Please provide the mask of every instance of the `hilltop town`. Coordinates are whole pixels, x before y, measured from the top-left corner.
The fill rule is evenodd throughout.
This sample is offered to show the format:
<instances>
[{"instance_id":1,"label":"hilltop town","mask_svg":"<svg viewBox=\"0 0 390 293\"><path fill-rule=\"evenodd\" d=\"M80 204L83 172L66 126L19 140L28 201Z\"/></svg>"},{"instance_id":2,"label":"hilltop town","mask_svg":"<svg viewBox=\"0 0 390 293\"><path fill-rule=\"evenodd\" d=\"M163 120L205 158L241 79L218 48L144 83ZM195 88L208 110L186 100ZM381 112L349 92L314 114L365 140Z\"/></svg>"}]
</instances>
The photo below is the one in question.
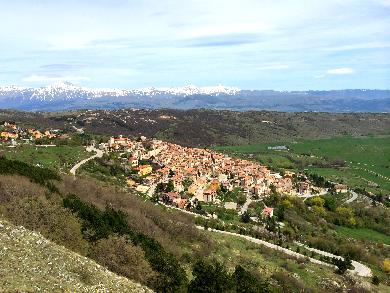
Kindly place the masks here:
<instances>
[{"instance_id":1,"label":"hilltop town","mask_svg":"<svg viewBox=\"0 0 390 293\"><path fill-rule=\"evenodd\" d=\"M126 137L110 137L109 142L100 144L99 148L108 153L113 152L117 154L121 164L132 173L127 179L127 184L138 191L151 197L155 197L161 202L184 209L189 209L195 206L200 202L223 204L226 209L237 209L237 202L222 201L224 193L238 191L245 196L244 202L249 199L257 199L266 197L274 193L293 196L308 197L326 192L325 188L315 186L304 174L296 174L290 171L286 171L282 174L271 170L267 167L256 162L232 157L207 149L185 147L175 144L155 139L149 139L141 136L137 141ZM338 191L345 192L347 186L337 186Z\"/></svg>"},{"instance_id":2,"label":"hilltop town","mask_svg":"<svg viewBox=\"0 0 390 293\"><path fill-rule=\"evenodd\" d=\"M107 155L114 154L117 161L127 173L126 183L128 187L161 203L182 209L193 210L201 203L215 204L242 213L252 200L258 200L273 194L287 195L307 198L327 193L330 186L336 192L343 193L348 192L348 187L344 184L333 184L329 186L318 185L304 174L285 170L281 172L275 172L268 167L252 160L236 158L205 148L192 148L156 139L149 139L144 136L136 138L131 138L120 135L97 145L93 139L92 144L96 144L100 151ZM72 139L69 133L58 129L50 129L40 130L33 128L23 128L13 122L5 121L1 123L0 141L13 148L19 144L32 144L36 146L56 146L54 141L58 142ZM263 214L272 215L272 207L264 206ZM83 129L74 128L76 133L83 134Z\"/></svg>"}]
</instances>

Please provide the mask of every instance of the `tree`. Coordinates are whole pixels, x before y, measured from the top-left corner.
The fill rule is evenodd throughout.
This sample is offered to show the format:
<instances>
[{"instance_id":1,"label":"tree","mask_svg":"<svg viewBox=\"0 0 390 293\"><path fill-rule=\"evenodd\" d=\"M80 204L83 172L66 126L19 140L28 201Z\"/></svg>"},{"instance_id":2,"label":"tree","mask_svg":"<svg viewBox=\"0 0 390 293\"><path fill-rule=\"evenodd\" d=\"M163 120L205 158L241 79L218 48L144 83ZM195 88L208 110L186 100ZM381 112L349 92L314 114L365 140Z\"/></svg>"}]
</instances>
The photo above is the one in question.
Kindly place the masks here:
<instances>
[{"instance_id":1,"label":"tree","mask_svg":"<svg viewBox=\"0 0 390 293\"><path fill-rule=\"evenodd\" d=\"M312 205L320 207L323 207L325 202L326 201L322 198L317 196L310 199L312 200L310 201Z\"/></svg>"},{"instance_id":2,"label":"tree","mask_svg":"<svg viewBox=\"0 0 390 293\"><path fill-rule=\"evenodd\" d=\"M165 189L166 192L170 192L174 191L174 184L172 180L169 180L169 181Z\"/></svg>"},{"instance_id":3,"label":"tree","mask_svg":"<svg viewBox=\"0 0 390 293\"><path fill-rule=\"evenodd\" d=\"M193 182L191 179L192 178L185 178L187 179L183 180L182 184L184 188L184 191L187 191L189 187Z\"/></svg>"},{"instance_id":4,"label":"tree","mask_svg":"<svg viewBox=\"0 0 390 293\"><path fill-rule=\"evenodd\" d=\"M356 224L356 219L354 218L354 214L352 209L351 208L343 207L338 207L336 210L337 219L336 217L337 222L336 224L338 224L348 226L355 226Z\"/></svg>"},{"instance_id":5,"label":"tree","mask_svg":"<svg viewBox=\"0 0 390 293\"><path fill-rule=\"evenodd\" d=\"M267 217L266 220L266 228L268 231L275 232L277 227L277 223L276 222L275 217Z\"/></svg>"},{"instance_id":6,"label":"tree","mask_svg":"<svg viewBox=\"0 0 390 293\"><path fill-rule=\"evenodd\" d=\"M235 290L236 292L245 293L255 293L268 292L270 291L268 285L268 284L262 282L257 278L243 268L242 266L238 265L236 267L232 277L234 284Z\"/></svg>"},{"instance_id":7,"label":"tree","mask_svg":"<svg viewBox=\"0 0 390 293\"><path fill-rule=\"evenodd\" d=\"M278 194L277 193L275 185L271 184L270 184L269 188L272 194L274 195Z\"/></svg>"},{"instance_id":8,"label":"tree","mask_svg":"<svg viewBox=\"0 0 390 293\"><path fill-rule=\"evenodd\" d=\"M237 202L239 205L243 205L246 201L246 195L240 192L237 197Z\"/></svg>"},{"instance_id":9,"label":"tree","mask_svg":"<svg viewBox=\"0 0 390 293\"><path fill-rule=\"evenodd\" d=\"M241 216L241 218L242 222L247 223L251 222L250 221L250 215L246 210Z\"/></svg>"},{"instance_id":10,"label":"tree","mask_svg":"<svg viewBox=\"0 0 390 293\"><path fill-rule=\"evenodd\" d=\"M383 270L388 273L390 273L390 259L385 259L383 262Z\"/></svg>"},{"instance_id":11,"label":"tree","mask_svg":"<svg viewBox=\"0 0 390 293\"><path fill-rule=\"evenodd\" d=\"M195 263L192 273L194 277L190 283L188 289L188 293L211 293L230 292L234 292L232 289L233 283L229 275L223 265L216 261L214 265L208 261L204 260L200 260Z\"/></svg>"},{"instance_id":12,"label":"tree","mask_svg":"<svg viewBox=\"0 0 390 293\"><path fill-rule=\"evenodd\" d=\"M324 199L325 199L324 206L327 210L331 211L335 211L337 207L336 201L335 200L333 196L325 196Z\"/></svg>"},{"instance_id":13,"label":"tree","mask_svg":"<svg viewBox=\"0 0 390 293\"><path fill-rule=\"evenodd\" d=\"M340 274L344 274L347 270L348 269L352 268L352 264L351 260L349 256L348 256L343 259L339 258L333 258L332 260L333 264L337 266L338 270L336 271Z\"/></svg>"},{"instance_id":14,"label":"tree","mask_svg":"<svg viewBox=\"0 0 390 293\"><path fill-rule=\"evenodd\" d=\"M374 275L372 279L372 284L377 285L379 285L380 281L379 277L375 275Z\"/></svg>"}]
</instances>

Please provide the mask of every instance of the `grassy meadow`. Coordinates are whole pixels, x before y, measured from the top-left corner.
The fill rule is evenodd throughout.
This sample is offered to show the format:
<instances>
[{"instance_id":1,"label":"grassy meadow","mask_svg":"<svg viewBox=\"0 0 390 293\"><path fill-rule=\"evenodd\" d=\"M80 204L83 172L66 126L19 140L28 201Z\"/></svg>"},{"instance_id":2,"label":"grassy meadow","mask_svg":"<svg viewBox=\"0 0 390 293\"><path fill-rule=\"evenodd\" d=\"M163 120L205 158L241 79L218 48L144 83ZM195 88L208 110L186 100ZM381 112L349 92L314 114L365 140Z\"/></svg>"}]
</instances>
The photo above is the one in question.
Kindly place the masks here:
<instances>
[{"instance_id":1,"label":"grassy meadow","mask_svg":"<svg viewBox=\"0 0 390 293\"><path fill-rule=\"evenodd\" d=\"M343 137L313 140L298 140L290 142L274 144L260 144L233 146L220 146L213 149L237 156L256 160L275 169L307 170L323 176L330 180L340 182L344 182L349 185L362 187L376 193L389 193L390 189L390 137L386 136L384 137ZM279 145L286 146L289 150L273 150L267 148ZM332 166L333 161L345 161L345 165L341 166Z\"/></svg>"},{"instance_id":2,"label":"grassy meadow","mask_svg":"<svg viewBox=\"0 0 390 293\"><path fill-rule=\"evenodd\" d=\"M67 173L77 162L90 156L89 152L86 152L84 147L80 146L66 146L44 147L39 147L31 145L20 145L14 148L4 147L0 147L0 154L4 155L6 158L16 160L22 161L34 165L38 165L42 167L49 168L61 171Z\"/></svg>"}]
</instances>

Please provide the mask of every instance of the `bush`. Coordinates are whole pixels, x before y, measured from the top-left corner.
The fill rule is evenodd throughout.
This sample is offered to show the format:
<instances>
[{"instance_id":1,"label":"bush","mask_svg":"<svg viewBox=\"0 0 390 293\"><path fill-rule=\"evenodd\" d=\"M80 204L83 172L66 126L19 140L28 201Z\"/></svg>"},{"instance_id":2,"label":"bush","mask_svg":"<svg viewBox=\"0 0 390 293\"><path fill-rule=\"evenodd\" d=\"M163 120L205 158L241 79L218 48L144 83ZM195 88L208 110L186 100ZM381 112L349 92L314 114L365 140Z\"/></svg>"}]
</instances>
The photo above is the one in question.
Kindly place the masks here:
<instances>
[{"instance_id":1,"label":"bush","mask_svg":"<svg viewBox=\"0 0 390 293\"><path fill-rule=\"evenodd\" d=\"M385 259L383 262L383 270L388 273L390 274L390 259Z\"/></svg>"},{"instance_id":2,"label":"bush","mask_svg":"<svg viewBox=\"0 0 390 293\"><path fill-rule=\"evenodd\" d=\"M241 215L241 218L242 222L247 223L251 222L250 221L250 215L247 211L245 212Z\"/></svg>"},{"instance_id":3,"label":"bush","mask_svg":"<svg viewBox=\"0 0 390 293\"><path fill-rule=\"evenodd\" d=\"M380 281L379 277L375 275L376 276L373 276L372 280L372 284L377 285L379 285Z\"/></svg>"},{"instance_id":4,"label":"bush","mask_svg":"<svg viewBox=\"0 0 390 293\"><path fill-rule=\"evenodd\" d=\"M193 274L194 278L190 283L188 288L188 292L192 293L205 292L213 293L226 292L232 292L233 283L229 275L224 267L218 262L214 264L204 260L200 260L194 265L193 270Z\"/></svg>"},{"instance_id":5,"label":"bush","mask_svg":"<svg viewBox=\"0 0 390 293\"><path fill-rule=\"evenodd\" d=\"M148 286L153 287L153 280L158 277L145 259L144 251L139 247L133 245L125 236L110 236L107 238L101 239L95 243L92 248L92 255L94 259L112 271L127 277L140 283Z\"/></svg>"},{"instance_id":6,"label":"bush","mask_svg":"<svg viewBox=\"0 0 390 293\"><path fill-rule=\"evenodd\" d=\"M235 289L236 292L243 293L261 293L270 292L269 285L265 282L263 282L259 276L255 276L250 273L243 268L242 266L238 265L236 267L232 277Z\"/></svg>"}]
</instances>

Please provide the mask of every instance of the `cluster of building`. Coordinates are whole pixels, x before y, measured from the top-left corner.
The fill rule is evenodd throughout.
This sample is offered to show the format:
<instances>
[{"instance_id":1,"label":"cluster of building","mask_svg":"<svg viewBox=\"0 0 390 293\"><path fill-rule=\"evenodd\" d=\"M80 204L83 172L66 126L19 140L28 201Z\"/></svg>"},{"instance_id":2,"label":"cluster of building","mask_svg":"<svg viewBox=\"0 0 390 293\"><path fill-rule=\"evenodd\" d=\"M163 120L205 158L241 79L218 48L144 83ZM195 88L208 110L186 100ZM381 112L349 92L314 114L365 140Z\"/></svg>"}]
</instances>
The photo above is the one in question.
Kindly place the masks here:
<instances>
[{"instance_id":1,"label":"cluster of building","mask_svg":"<svg viewBox=\"0 0 390 293\"><path fill-rule=\"evenodd\" d=\"M50 130L40 131L36 129L32 128L24 128L17 126L17 123L5 121L0 124L0 141L5 142L9 142L13 144L17 143L18 140L23 141L27 143L33 140L38 140L44 138L52 138L65 136L62 133L61 135L60 130Z\"/></svg>"},{"instance_id":2,"label":"cluster of building","mask_svg":"<svg viewBox=\"0 0 390 293\"><path fill-rule=\"evenodd\" d=\"M179 145L159 140L148 140L143 137L136 141L122 136L117 138L111 137L107 144L99 146L110 151L117 151L128 154L122 162L135 173L142 177L142 184L129 177L128 184L149 195L154 195L157 186L170 184L169 191L161 193L161 200L179 207L184 207L189 199L193 202L194 200L202 202L219 202L218 191L222 189L227 191L239 188L250 196L264 197L270 194L273 190L281 194L295 195L308 192L311 187L309 181L297 187L293 182L294 172L286 172L282 175L271 171L267 167L252 161L235 158L206 149L184 147Z\"/></svg>"}]
</instances>

